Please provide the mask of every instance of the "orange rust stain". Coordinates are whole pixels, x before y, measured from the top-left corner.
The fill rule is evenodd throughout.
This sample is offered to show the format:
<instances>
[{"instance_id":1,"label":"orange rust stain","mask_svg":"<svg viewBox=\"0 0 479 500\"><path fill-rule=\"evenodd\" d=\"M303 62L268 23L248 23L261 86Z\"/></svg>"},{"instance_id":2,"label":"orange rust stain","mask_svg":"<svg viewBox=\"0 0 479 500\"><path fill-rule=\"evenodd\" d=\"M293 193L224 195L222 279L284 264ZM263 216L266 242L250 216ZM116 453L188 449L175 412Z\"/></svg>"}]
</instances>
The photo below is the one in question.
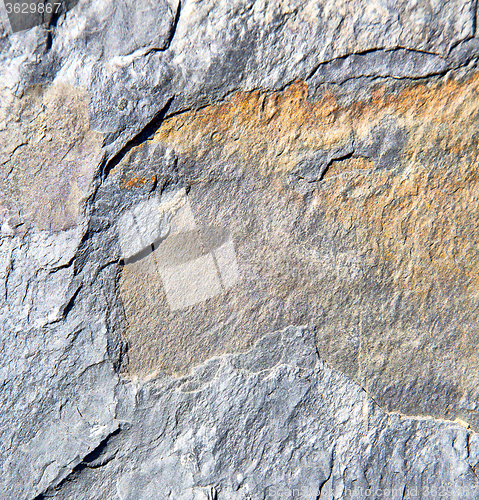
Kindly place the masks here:
<instances>
[{"instance_id":1,"label":"orange rust stain","mask_svg":"<svg viewBox=\"0 0 479 500\"><path fill-rule=\"evenodd\" d=\"M357 252L361 254L374 253L391 269L391 277L399 289L406 287L418 293L419 298L424 297L437 287L447 287L474 294L479 290L479 259L478 184L477 139L479 132L479 74L465 81L443 79L438 82L416 84L399 91L388 91L386 86L376 89L368 100L344 106L328 90L317 102L309 101L305 82L296 82L282 92L238 92L227 102L184 113L165 120L152 141L171 146L179 153L212 163L222 159L237 162L263 175L274 174L280 179L282 173L291 171L304 156L313 151L336 148L350 141L353 137L366 143L371 140L371 130L385 117L393 117L398 125L408 132L408 141L402 152L402 172L373 170L372 161L355 158L333 163L316 192L315 206L323 211L328 219L355 235Z\"/></svg>"},{"instance_id":2,"label":"orange rust stain","mask_svg":"<svg viewBox=\"0 0 479 500\"><path fill-rule=\"evenodd\" d=\"M436 140L441 147L446 145L453 154L460 154L470 146L473 130L468 125L479 115L479 77L475 76L465 82L446 80L431 84L417 84L396 93L387 92L385 87L375 90L368 101L357 102L348 106L341 106L333 93L327 90L319 101L313 102L307 98L307 83L297 81L282 92L236 92L230 101L177 115L166 120L157 132L154 140L174 147L177 151L199 159L238 159L256 167L263 174L291 171L306 153L320 149L326 150L343 145L354 137L367 142L372 129L386 116L393 116L399 125L409 132L409 143L404 152L405 158L412 159L418 154L418 147Z\"/></svg>"},{"instance_id":3,"label":"orange rust stain","mask_svg":"<svg viewBox=\"0 0 479 500\"><path fill-rule=\"evenodd\" d=\"M256 165L262 173L291 170L291 161L298 160L307 148L329 147L333 144L343 144L349 137L351 132L343 116L339 115L335 97L331 93L325 96L320 105L312 104L307 98L307 85L303 82L296 82L283 92L263 93L259 91L235 93L229 102L178 115L166 120L155 136L154 141L164 142L174 146L178 151L203 159L212 155L217 158L237 158Z\"/></svg>"},{"instance_id":4,"label":"orange rust stain","mask_svg":"<svg viewBox=\"0 0 479 500\"><path fill-rule=\"evenodd\" d=\"M439 289L451 289L474 298L479 290L479 279L477 271L479 264L479 223L476 215L479 208L479 163L476 159L471 163L459 160L447 169L430 169L418 165L413 172L394 176L388 172L376 172L368 177L356 172L353 177L335 178L321 184L315 194L314 205L321 207L325 217L355 236L355 248L358 253L364 255L371 253L378 256L383 263L387 264L395 288L414 290L419 300Z\"/></svg>"},{"instance_id":5,"label":"orange rust stain","mask_svg":"<svg viewBox=\"0 0 479 500\"><path fill-rule=\"evenodd\" d=\"M127 180L123 180L120 185L121 188L132 188L141 187L149 183L154 183L156 180L156 175L154 175L149 178L141 177L134 177Z\"/></svg>"}]
</instances>

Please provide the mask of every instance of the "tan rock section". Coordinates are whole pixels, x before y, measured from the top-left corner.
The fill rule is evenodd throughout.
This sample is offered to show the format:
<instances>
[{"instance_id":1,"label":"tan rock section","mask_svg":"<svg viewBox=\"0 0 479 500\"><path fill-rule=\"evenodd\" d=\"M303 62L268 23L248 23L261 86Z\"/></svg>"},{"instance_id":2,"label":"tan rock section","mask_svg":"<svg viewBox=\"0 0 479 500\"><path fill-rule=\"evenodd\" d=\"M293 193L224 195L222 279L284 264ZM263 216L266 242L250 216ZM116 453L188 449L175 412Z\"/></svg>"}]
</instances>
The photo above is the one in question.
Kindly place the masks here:
<instances>
[{"instance_id":1,"label":"tan rock section","mask_svg":"<svg viewBox=\"0 0 479 500\"><path fill-rule=\"evenodd\" d=\"M144 260L125 267L119 284L129 324L125 335L130 344L130 374L143 377L160 370L180 374L211 355L243 349L260 335L290 324L315 324L318 351L325 360L362 384L376 401L389 411L451 419L459 418L479 429L479 356L478 341L479 198L477 150L479 99L479 76L464 79L442 79L430 82L375 85L368 98L345 106L332 89L325 88L321 97L312 101L305 83L298 81L282 92L238 92L226 102L167 118L151 142L171 148L187 163L197 165L185 173L192 210L198 224L227 228L234 243L240 278L226 293L183 310L170 312L159 274L156 279L143 272ZM327 163L311 183L295 173L305 160L314 163L327 156ZM328 156L328 152L345 150L342 154Z\"/></svg>"},{"instance_id":2,"label":"tan rock section","mask_svg":"<svg viewBox=\"0 0 479 500\"><path fill-rule=\"evenodd\" d=\"M343 145L354 136L359 140L367 140L376 126L385 118L394 117L398 125L406 128L410 137L408 148L404 153L409 160L417 161L423 146L429 146L433 137L458 155L470 146L472 137L475 131L472 126L477 112L477 76L466 82L444 81L428 85L417 85L393 93L387 91L386 85L378 86L372 93L370 100L343 107L331 90L325 90L321 99L312 103L308 98L308 88L304 82L297 82L282 92L237 92L228 102L175 116L165 121L156 136L156 140L174 146L175 150L187 154L200 160L204 158L213 159L236 158L253 165L263 174L291 171L301 158L312 149L329 149Z\"/></svg>"},{"instance_id":3,"label":"tan rock section","mask_svg":"<svg viewBox=\"0 0 479 500\"><path fill-rule=\"evenodd\" d=\"M76 224L82 203L90 190L90 184L101 157L102 135L91 130L89 123L88 107L90 99L86 91L62 84L55 84L47 86L30 88L20 99L6 90L2 91L0 109L0 171L1 181L0 204L15 223L34 223L38 229L55 231L70 228Z\"/></svg>"}]
</instances>

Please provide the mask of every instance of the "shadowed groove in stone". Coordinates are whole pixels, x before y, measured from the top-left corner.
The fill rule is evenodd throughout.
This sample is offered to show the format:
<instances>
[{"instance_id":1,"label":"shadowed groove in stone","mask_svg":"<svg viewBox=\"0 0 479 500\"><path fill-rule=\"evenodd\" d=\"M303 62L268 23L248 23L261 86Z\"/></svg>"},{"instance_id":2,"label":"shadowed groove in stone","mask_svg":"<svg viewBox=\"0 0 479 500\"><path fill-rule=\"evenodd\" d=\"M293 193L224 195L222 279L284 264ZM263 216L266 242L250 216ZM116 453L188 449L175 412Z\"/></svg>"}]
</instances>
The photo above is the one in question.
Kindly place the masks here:
<instances>
[{"instance_id":1,"label":"shadowed groove in stone","mask_svg":"<svg viewBox=\"0 0 479 500\"><path fill-rule=\"evenodd\" d=\"M161 267L169 267L186 263L214 250L226 243L229 237L228 231L226 229L214 227L204 227L172 235L157 245L155 245L155 257Z\"/></svg>"},{"instance_id":2,"label":"shadowed groove in stone","mask_svg":"<svg viewBox=\"0 0 479 500\"><path fill-rule=\"evenodd\" d=\"M119 217L119 235L123 258L123 263L127 266L134 264L148 274L156 278L160 277L169 307L171 311L186 308L219 295L235 284L239 277L233 241L228 231L222 228L211 226L197 227L184 188L159 200L156 196L140 202Z\"/></svg>"}]
</instances>

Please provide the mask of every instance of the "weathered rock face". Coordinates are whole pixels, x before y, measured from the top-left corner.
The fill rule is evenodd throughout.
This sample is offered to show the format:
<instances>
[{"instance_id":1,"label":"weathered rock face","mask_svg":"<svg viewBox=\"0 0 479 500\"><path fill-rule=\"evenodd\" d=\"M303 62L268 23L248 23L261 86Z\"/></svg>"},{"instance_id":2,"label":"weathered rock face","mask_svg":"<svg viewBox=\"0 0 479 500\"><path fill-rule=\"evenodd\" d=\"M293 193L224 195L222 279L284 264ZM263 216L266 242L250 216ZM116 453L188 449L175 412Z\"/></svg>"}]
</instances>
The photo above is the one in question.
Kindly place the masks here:
<instances>
[{"instance_id":1,"label":"weathered rock face","mask_svg":"<svg viewBox=\"0 0 479 500\"><path fill-rule=\"evenodd\" d=\"M216 498L232 499L257 498L367 498L417 498L420 490L425 498L439 491L432 475L439 475L449 498L476 499L479 488L470 459L479 447L478 435L469 436L466 430L451 423L415 420L384 414L359 386L325 364L317 356L312 331L291 328L265 337L251 350L239 355L223 355L196 367L190 375L177 379L166 377L143 384L128 384L123 387L123 403L118 409L117 417L129 423L105 442L96 454L88 457L56 494L56 498L69 499L78 494L78 481L87 487L81 493L88 498L146 499L158 497L158 492L175 498L205 500Z\"/></svg>"},{"instance_id":2,"label":"weathered rock face","mask_svg":"<svg viewBox=\"0 0 479 500\"><path fill-rule=\"evenodd\" d=\"M125 268L119 285L130 326L128 332L133 372L158 367L168 371L185 369L206 356L249 345L251 339L291 324L316 324L318 351L323 358L362 384L384 408L410 414L463 419L477 426L475 402L477 398L476 306L479 227L474 214L479 209L477 157L477 76L392 85L382 82L371 86L369 97L345 106L328 87L317 98L308 95L307 85L299 82L278 93L238 93L228 102L167 118L151 140L133 148L126 162L130 166L143 149L153 153L158 146L174 149L179 158L175 168L189 188L188 197L198 223L228 228L234 241L241 279L228 293L180 312L171 309L160 291L164 280L159 273L145 277L146 260ZM183 355L172 357L176 350L180 338Z\"/></svg>"},{"instance_id":3,"label":"weathered rock face","mask_svg":"<svg viewBox=\"0 0 479 500\"><path fill-rule=\"evenodd\" d=\"M0 3L0 297L1 498L237 499L282 498L477 498L479 485L477 308L479 255L477 134L479 106L475 2L348 2L234 0L230 2L169 1L127 3L82 1L65 3L57 16L41 18L48 24L34 26L39 18L8 17L9 7Z\"/></svg>"},{"instance_id":4,"label":"weathered rock face","mask_svg":"<svg viewBox=\"0 0 479 500\"><path fill-rule=\"evenodd\" d=\"M101 158L102 135L90 129L88 110L90 99L85 91L68 86L59 84L50 86L44 89L40 86L28 89L21 100L6 90L3 97L2 121L9 124L0 131L0 138L2 161L2 173L3 207L9 209L12 214L18 211L20 220L33 220L38 229L55 231L68 229L76 224L81 207L81 202L85 200L91 187L93 175Z\"/></svg>"}]
</instances>

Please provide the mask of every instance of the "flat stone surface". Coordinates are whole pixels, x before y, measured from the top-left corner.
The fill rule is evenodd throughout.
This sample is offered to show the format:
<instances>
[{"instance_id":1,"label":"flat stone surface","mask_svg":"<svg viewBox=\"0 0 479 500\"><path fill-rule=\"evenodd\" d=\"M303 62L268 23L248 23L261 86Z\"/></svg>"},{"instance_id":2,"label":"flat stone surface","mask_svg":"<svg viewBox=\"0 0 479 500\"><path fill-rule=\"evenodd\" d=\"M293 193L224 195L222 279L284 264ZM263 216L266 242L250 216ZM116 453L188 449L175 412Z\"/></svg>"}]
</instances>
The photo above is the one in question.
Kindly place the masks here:
<instances>
[{"instance_id":1,"label":"flat stone surface","mask_svg":"<svg viewBox=\"0 0 479 500\"><path fill-rule=\"evenodd\" d=\"M76 225L84 202L90 192L94 173L100 161L103 136L91 129L88 112L90 97L86 91L60 84L44 88L39 86L31 88L20 100L7 90L2 93L2 105L0 111L0 169L1 183L0 200L2 207L11 217L33 223L41 230L64 230Z\"/></svg>"},{"instance_id":2,"label":"flat stone surface","mask_svg":"<svg viewBox=\"0 0 479 500\"><path fill-rule=\"evenodd\" d=\"M478 209L476 145L474 137L477 132L477 76L459 78L398 85L385 82L371 86L369 98L346 106L339 101L341 91L324 88L321 98L309 98L307 85L299 82L279 93L238 93L225 103L178 115L166 120L151 141L176 150L195 218L200 224L227 227L235 246L240 279L227 294L175 314L164 303L161 292L155 301L151 291L162 288L162 279L144 281L139 274L124 272L119 286L129 317L132 372L140 374L159 368L168 372L185 370L208 355L249 347L252 339L290 324L310 324L316 327L318 350L331 364L361 383L384 408L410 414L463 419L478 428L477 391L479 377L476 368L477 304L478 229L475 214ZM138 296L149 296L145 304Z\"/></svg>"}]
</instances>

